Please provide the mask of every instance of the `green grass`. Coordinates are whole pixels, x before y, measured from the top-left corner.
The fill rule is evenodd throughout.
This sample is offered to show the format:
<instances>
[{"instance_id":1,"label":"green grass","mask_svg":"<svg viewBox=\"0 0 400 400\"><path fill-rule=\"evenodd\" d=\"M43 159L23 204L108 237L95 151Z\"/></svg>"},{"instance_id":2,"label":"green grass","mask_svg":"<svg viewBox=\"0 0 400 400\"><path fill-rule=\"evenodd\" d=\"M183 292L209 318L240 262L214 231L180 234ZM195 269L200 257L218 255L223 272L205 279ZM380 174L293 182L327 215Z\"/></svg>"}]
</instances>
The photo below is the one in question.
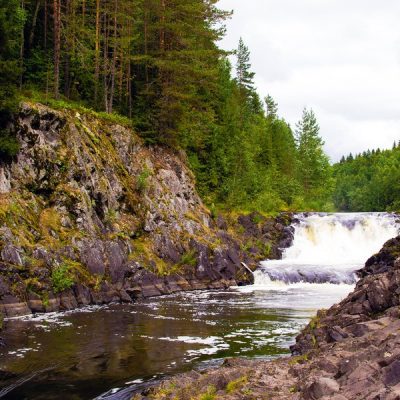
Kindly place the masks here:
<instances>
[{"instance_id":1,"label":"green grass","mask_svg":"<svg viewBox=\"0 0 400 400\"><path fill-rule=\"evenodd\" d=\"M216 389L214 386L210 386L207 388L207 392L201 395L200 394L199 400L213 400L217 398L216 395Z\"/></svg>"},{"instance_id":2,"label":"green grass","mask_svg":"<svg viewBox=\"0 0 400 400\"><path fill-rule=\"evenodd\" d=\"M238 390L244 386L248 381L247 377L246 376L242 376L242 377L228 383L226 387L226 391L229 395L230 394Z\"/></svg>"},{"instance_id":3,"label":"green grass","mask_svg":"<svg viewBox=\"0 0 400 400\"><path fill-rule=\"evenodd\" d=\"M97 111L82 102L75 102L62 97L62 96L58 99L39 91L31 89L33 90L24 90L21 94L21 101L34 102L43 104L57 110L68 110L78 112L82 114L87 114L102 120L120 125L131 128L133 125L130 119L117 113L111 113L111 114L101 111Z\"/></svg>"}]
</instances>

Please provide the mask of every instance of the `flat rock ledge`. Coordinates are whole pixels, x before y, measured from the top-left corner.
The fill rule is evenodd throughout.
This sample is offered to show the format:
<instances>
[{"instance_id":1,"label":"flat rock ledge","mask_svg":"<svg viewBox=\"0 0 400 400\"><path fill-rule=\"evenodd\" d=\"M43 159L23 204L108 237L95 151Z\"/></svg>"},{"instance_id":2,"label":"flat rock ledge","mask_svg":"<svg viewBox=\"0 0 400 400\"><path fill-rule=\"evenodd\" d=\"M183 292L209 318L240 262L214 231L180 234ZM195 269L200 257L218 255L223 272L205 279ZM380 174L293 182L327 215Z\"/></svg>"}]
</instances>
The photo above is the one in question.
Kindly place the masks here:
<instances>
[{"instance_id":1,"label":"flat rock ledge","mask_svg":"<svg viewBox=\"0 0 400 400\"><path fill-rule=\"evenodd\" d=\"M381 251L368 260L364 269L358 272L361 278L354 291L340 303L325 311L321 311L299 335L296 339L296 344L291 348L293 356L269 361L259 361L240 359L227 359L221 367L203 372L190 372L162 382L159 386L148 388L132 396L134 400L155 399L177 399L181 400L202 399L252 399L345 400L393 400L400 399L400 236L387 242Z\"/></svg>"}]
</instances>

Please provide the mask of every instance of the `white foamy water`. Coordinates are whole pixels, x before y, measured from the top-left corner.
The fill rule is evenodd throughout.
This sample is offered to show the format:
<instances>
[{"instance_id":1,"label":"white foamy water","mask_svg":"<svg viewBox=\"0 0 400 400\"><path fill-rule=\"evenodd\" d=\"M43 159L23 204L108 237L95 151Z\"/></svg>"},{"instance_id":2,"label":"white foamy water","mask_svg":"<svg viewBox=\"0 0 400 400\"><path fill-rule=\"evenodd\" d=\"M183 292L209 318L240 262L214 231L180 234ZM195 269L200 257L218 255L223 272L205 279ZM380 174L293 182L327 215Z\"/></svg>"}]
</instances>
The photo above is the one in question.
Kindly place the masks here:
<instances>
[{"instance_id":1,"label":"white foamy water","mask_svg":"<svg viewBox=\"0 0 400 400\"><path fill-rule=\"evenodd\" d=\"M303 288L309 290L311 284L319 284L316 290L328 290L327 287L323 288L320 284L340 284L351 287L356 281L355 271L361 268L369 257L378 251L386 241L398 235L399 231L399 224L397 215L386 213L352 213L344 214L339 213L335 214L315 214L307 215L301 214L297 216L298 221L294 225L294 238L292 246L284 251L282 260L265 261L261 263L261 268L255 272L255 284L253 288L284 291ZM332 291L347 293L350 289L346 287L341 288L333 287Z\"/></svg>"},{"instance_id":2,"label":"white foamy water","mask_svg":"<svg viewBox=\"0 0 400 400\"><path fill-rule=\"evenodd\" d=\"M299 215L299 222L295 227L294 244L284 252L283 258L286 263L329 265L346 265L350 264L361 265L374 253L379 251L384 242L398 234L399 227L396 215L385 213L353 213L349 214L330 214L326 215L316 214L306 217Z\"/></svg>"}]
</instances>

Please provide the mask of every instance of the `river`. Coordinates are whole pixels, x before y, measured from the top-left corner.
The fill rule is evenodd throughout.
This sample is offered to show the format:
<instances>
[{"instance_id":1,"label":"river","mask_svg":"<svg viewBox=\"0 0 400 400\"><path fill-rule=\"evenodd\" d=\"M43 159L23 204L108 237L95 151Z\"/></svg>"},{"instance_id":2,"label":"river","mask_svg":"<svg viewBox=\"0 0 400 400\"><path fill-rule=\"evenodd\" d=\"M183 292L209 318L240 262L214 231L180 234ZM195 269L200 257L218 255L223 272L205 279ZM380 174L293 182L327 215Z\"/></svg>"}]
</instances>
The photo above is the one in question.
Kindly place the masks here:
<instances>
[{"instance_id":1,"label":"river","mask_svg":"<svg viewBox=\"0 0 400 400\"><path fill-rule=\"evenodd\" d=\"M73 400L98 398L129 399L129 393L153 380L195 368L200 369L222 361L224 357L238 356L271 358L288 353L296 335L315 313L317 309L326 308L345 297L352 289L356 281L355 271L362 267L367 258L379 250L386 240L399 234L399 225L395 215L383 213L352 214L300 214L296 223L293 245L285 251L282 260L262 262L255 274L255 285L224 291L203 291L178 294L145 300L131 305L114 305L87 308L70 312L22 317L8 320L2 334L8 346L0 350L0 399L69 399Z\"/></svg>"}]
</instances>

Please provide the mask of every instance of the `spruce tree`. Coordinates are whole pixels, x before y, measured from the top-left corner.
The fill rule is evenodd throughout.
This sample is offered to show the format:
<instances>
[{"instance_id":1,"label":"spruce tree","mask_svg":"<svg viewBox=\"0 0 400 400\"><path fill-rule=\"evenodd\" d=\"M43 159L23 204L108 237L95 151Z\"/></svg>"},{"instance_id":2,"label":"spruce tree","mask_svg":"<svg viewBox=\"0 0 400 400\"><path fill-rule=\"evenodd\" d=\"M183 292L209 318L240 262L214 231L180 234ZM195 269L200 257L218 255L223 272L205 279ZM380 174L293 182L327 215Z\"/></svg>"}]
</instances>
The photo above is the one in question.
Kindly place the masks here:
<instances>
[{"instance_id":1,"label":"spruce tree","mask_svg":"<svg viewBox=\"0 0 400 400\"><path fill-rule=\"evenodd\" d=\"M254 90L254 79L255 73L250 71L251 66L250 61L250 52L248 48L244 43L243 38L240 38L238 48L236 52L237 59L236 68L236 77L238 85L241 90L248 91L250 92Z\"/></svg>"},{"instance_id":2,"label":"spruce tree","mask_svg":"<svg viewBox=\"0 0 400 400\"><path fill-rule=\"evenodd\" d=\"M266 106L267 110L266 111L267 117L269 117L273 119L277 117L278 105L270 95L266 95L268 96L265 99Z\"/></svg>"},{"instance_id":3,"label":"spruce tree","mask_svg":"<svg viewBox=\"0 0 400 400\"><path fill-rule=\"evenodd\" d=\"M327 175L329 168L329 161L323 149L324 142L323 141L319 134L320 128L317 122L316 117L312 109L310 110L304 109L303 112L302 118L296 126L296 141L298 153L299 167L299 176L305 191L307 193L314 189L321 187L326 183Z\"/></svg>"}]
</instances>

